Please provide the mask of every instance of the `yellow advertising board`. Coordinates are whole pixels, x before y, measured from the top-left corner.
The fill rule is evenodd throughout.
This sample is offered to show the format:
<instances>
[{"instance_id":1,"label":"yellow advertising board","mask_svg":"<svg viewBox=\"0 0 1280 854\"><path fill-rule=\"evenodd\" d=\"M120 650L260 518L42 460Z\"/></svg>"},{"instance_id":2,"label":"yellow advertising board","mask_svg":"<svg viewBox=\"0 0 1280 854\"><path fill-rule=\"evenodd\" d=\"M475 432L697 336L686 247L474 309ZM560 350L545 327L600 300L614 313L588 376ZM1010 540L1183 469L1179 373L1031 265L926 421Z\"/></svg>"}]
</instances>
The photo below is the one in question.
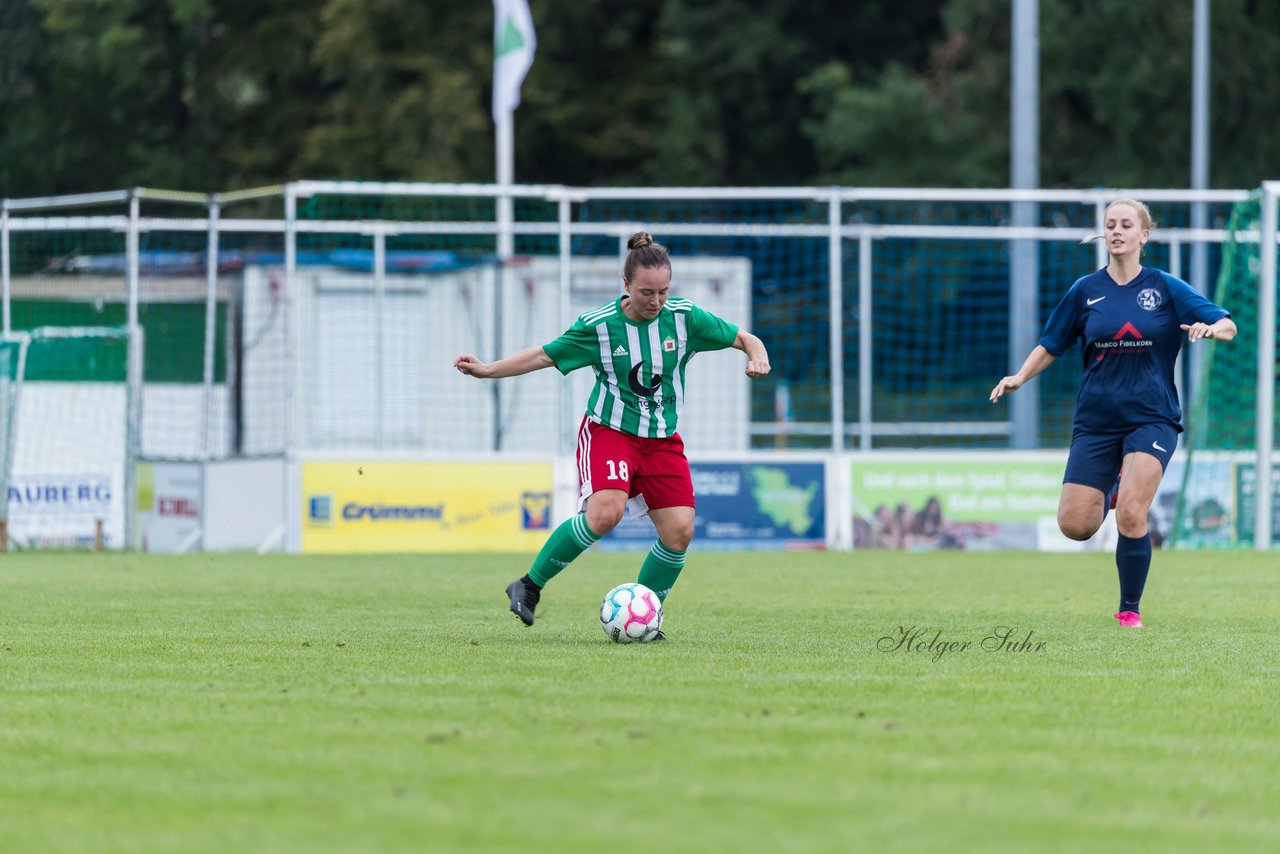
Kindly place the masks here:
<instances>
[{"instance_id":1,"label":"yellow advertising board","mask_svg":"<svg viewBox=\"0 0 1280 854\"><path fill-rule=\"evenodd\" d=\"M306 553L415 552L537 552L551 531L553 478L552 463L349 462L326 461L302 463L302 551Z\"/></svg>"}]
</instances>

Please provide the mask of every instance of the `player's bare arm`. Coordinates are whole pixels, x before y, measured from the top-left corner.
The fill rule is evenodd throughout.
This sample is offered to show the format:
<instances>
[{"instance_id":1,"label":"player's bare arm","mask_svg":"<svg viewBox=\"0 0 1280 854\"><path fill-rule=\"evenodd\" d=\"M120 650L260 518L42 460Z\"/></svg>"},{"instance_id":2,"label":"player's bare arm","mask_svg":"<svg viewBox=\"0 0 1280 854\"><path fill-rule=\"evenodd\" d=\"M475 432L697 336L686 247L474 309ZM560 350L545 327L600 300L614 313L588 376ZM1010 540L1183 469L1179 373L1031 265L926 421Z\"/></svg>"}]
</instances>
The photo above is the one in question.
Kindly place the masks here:
<instances>
[{"instance_id":1,"label":"player's bare arm","mask_svg":"<svg viewBox=\"0 0 1280 854\"><path fill-rule=\"evenodd\" d=\"M990 395L990 400L994 403L1007 392L1013 392L1045 370L1056 358L1041 345L1037 345L1029 355L1017 373L1003 378L994 388Z\"/></svg>"},{"instance_id":2,"label":"player's bare arm","mask_svg":"<svg viewBox=\"0 0 1280 854\"><path fill-rule=\"evenodd\" d=\"M1224 341L1230 341L1236 336L1237 330L1236 324L1228 317L1224 317L1212 324L1199 323L1189 324L1181 324L1180 328L1187 332L1189 342L1193 343L1202 338Z\"/></svg>"},{"instance_id":3,"label":"player's bare arm","mask_svg":"<svg viewBox=\"0 0 1280 854\"><path fill-rule=\"evenodd\" d=\"M739 329L732 347L746 353L748 361L745 371L747 376L753 378L767 375L770 371L769 357L763 342L757 336L744 330Z\"/></svg>"},{"instance_id":4,"label":"player's bare arm","mask_svg":"<svg viewBox=\"0 0 1280 854\"><path fill-rule=\"evenodd\" d=\"M489 363L485 363L473 355L469 354L457 357L453 365L460 373L478 378L500 378L523 375L544 368L551 367L554 363L541 346L534 346L521 351L511 356Z\"/></svg>"}]
</instances>

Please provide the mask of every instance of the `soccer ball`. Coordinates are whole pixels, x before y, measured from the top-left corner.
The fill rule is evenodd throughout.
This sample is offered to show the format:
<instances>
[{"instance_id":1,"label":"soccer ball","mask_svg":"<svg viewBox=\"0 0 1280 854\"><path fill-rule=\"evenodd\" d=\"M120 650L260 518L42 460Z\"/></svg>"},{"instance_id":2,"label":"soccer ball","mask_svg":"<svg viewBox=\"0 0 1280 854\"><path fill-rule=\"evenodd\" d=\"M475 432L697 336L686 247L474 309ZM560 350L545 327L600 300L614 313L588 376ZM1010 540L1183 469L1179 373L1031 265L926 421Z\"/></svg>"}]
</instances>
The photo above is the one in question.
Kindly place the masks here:
<instances>
[{"instance_id":1,"label":"soccer ball","mask_svg":"<svg viewBox=\"0 0 1280 854\"><path fill-rule=\"evenodd\" d=\"M656 593L644 585L637 583L625 583L614 588L605 596L601 606L600 620L605 633L616 643L642 643L650 641L658 634L663 618L662 604Z\"/></svg>"}]
</instances>

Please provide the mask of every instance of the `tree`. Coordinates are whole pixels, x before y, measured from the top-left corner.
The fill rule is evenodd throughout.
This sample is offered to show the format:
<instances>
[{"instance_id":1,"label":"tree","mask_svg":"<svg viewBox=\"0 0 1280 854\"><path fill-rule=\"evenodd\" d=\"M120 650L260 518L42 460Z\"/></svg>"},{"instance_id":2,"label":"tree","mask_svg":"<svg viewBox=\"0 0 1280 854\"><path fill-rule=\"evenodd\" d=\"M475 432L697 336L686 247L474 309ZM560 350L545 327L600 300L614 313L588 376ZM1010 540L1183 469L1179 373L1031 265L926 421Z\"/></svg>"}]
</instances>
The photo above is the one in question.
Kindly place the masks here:
<instances>
[{"instance_id":1,"label":"tree","mask_svg":"<svg viewBox=\"0 0 1280 854\"><path fill-rule=\"evenodd\" d=\"M5 192L72 192L150 181L170 186L200 186L204 177L204 161L191 150L195 130L186 96L194 72L190 60L207 10L202 0L122 0L108 4L78 2L71 0L6 3L6 24L13 21L15 30L5 28L2 78L15 83L0 96L0 111L5 117L5 129L0 134L0 176Z\"/></svg>"},{"instance_id":2,"label":"tree","mask_svg":"<svg viewBox=\"0 0 1280 854\"><path fill-rule=\"evenodd\" d=\"M238 189L315 176L307 173L298 156L315 124L325 86L311 53L322 32L321 0L257 0L253 3L220 3L193 60L200 70L194 95L211 174L211 190Z\"/></svg>"},{"instance_id":3,"label":"tree","mask_svg":"<svg viewBox=\"0 0 1280 854\"><path fill-rule=\"evenodd\" d=\"M492 61L492 6L483 3L427 4L417 0L332 0L324 7L321 31L312 57L324 85L312 125L306 130L297 159L297 170L312 177L449 181L484 181L493 179L492 127L486 101Z\"/></svg>"},{"instance_id":4,"label":"tree","mask_svg":"<svg viewBox=\"0 0 1280 854\"><path fill-rule=\"evenodd\" d=\"M1130 0L1122 4L1097 4L1066 0L1042 0L1040 7L1040 169L1042 186L1186 187L1189 174L1192 11L1189 4L1170 5L1153 0ZM858 81L841 63L830 64L804 80L818 107L803 125L819 154L820 177L840 183L957 186L1002 186L1008 184L1009 45L1008 8L977 0L950 0L945 9L946 33L931 49L928 67L918 70L893 64L869 85ZM1280 6L1237 0L1212 5L1212 185L1248 188L1265 179L1280 155L1280 142L1264 118L1280 111Z\"/></svg>"},{"instance_id":5,"label":"tree","mask_svg":"<svg viewBox=\"0 0 1280 854\"><path fill-rule=\"evenodd\" d=\"M259 0L253 4L189 0L10 0L0 5L0 196L38 195L143 185L217 191L305 178L459 181L494 180L494 129L489 115L493 23L490 3L443 0ZM1010 5L986 0L651 0L530 0L540 43L516 119L516 181L580 185L772 185L795 184L1001 186L1008 184ZM1119 4L1041 0L1041 183L1045 186L1186 186L1189 176L1191 5L1132 0ZM1274 175L1280 148L1270 117L1280 113L1280 3L1218 0L1212 5L1212 185L1246 188Z\"/></svg>"},{"instance_id":6,"label":"tree","mask_svg":"<svg viewBox=\"0 0 1280 854\"><path fill-rule=\"evenodd\" d=\"M826 62L844 58L854 75L867 78L893 56L914 64L940 25L935 0L861 1L852 14L848 3L829 0L646 0L623 5L579 0L539 0L533 11L539 34L539 54L526 85L525 104L517 118L518 179L579 184L702 185L727 184L804 184L814 180L817 161L812 142L801 132L800 121L812 111L811 96L797 82Z\"/></svg>"}]
</instances>

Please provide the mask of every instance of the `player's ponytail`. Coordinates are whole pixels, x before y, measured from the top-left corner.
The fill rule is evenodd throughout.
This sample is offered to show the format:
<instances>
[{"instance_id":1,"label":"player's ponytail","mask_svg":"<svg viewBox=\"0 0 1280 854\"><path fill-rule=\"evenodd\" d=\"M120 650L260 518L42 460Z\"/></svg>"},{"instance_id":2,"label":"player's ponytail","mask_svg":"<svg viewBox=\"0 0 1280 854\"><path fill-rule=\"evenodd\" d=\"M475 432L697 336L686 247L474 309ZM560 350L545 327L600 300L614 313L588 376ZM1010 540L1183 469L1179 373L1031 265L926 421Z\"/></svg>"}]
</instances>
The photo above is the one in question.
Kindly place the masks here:
<instances>
[{"instance_id":1,"label":"player's ponytail","mask_svg":"<svg viewBox=\"0 0 1280 854\"><path fill-rule=\"evenodd\" d=\"M641 249L651 245L655 242L651 234L641 231L633 235L628 241L627 246L628 250Z\"/></svg>"},{"instance_id":2,"label":"player's ponytail","mask_svg":"<svg viewBox=\"0 0 1280 854\"><path fill-rule=\"evenodd\" d=\"M628 253L624 264L623 279L629 283L638 269L663 268L670 269L671 265L667 248L654 240L650 233L642 231L634 234L627 242Z\"/></svg>"}]
</instances>

